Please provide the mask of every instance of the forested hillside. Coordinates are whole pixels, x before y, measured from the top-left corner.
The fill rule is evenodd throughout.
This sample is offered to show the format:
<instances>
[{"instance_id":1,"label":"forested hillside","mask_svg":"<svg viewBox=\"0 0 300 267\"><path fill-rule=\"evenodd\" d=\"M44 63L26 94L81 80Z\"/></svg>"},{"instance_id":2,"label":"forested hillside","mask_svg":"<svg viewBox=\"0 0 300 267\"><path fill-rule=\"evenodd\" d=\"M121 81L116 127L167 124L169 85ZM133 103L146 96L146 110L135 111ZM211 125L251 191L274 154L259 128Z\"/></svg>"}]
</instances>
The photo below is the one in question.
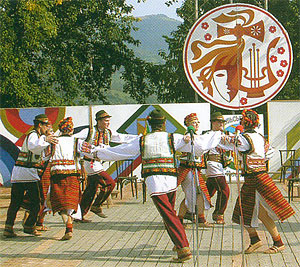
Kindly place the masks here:
<instances>
[{"instance_id":1,"label":"forested hillside","mask_svg":"<svg viewBox=\"0 0 300 267\"><path fill-rule=\"evenodd\" d=\"M172 31L176 30L181 21L174 20L164 15L151 15L147 16L141 17L139 22L133 23L139 30L131 33L135 39L140 41L140 45L138 47L130 46L134 51L136 56L147 61L155 63L161 63L162 59L158 54L160 50L167 50L168 46L163 37L165 35L169 36ZM107 97L110 104L138 103L133 99L127 94L122 91L122 81L120 78L120 74L118 71L113 77L111 90L107 92ZM157 102L156 98L153 96L148 99L147 103L152 103Z\"/></svg>"}]
</instances>

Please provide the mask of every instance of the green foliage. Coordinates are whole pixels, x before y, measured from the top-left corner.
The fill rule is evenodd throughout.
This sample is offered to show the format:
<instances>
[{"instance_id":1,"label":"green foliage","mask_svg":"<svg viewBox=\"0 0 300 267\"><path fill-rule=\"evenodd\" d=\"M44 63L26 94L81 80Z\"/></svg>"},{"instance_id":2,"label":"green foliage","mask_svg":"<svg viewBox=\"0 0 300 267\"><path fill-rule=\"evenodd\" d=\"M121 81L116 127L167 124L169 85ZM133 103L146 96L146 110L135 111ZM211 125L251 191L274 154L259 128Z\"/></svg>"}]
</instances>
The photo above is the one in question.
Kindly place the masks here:
<instances>
[{"instance_id":1,"label":"green foliage","mask_svg":"<svg viewBox=\"0 0 300 267\"><path fill-rule=\"evenodd\" d=\"M45 87L40 91L39 76L43 74L37 72L37 64L41 70L47 68L47 63L41 59L40 46L49 38L56 35L56 31L57 27L53 15L48 10L53 5L45 1L41 0L36 2L30 1L0 1L0 57L1 106L5 107L26 106L32 106L32 103L47 105L50 101L54 99Z\"/></svg>"},{"instance_id":2,"label":"green foliage","mask_svg":"<svg viewBox=\"0 0 300 267\"><path fill-rule=\"evenodd\" d=\"M121 69L125 72L122 76L126 85L126 90L131 91L140 86L151 94L147 84L142 81L143 78L140 71L144 64L143 60L137 60L132 50L127 45L139 45L137 41L131 36L131 31L135 29L133 23L138 20L128 15L133 8L127 5L124 0L115 1L99 0L28 0L10 1L0 0L1 13L0 22L1 31L0 36L0 75L1 89L0 94L2 107L20 107L62 105L84 104L92 101L106 103L106 91L110 89L112 76L116 71ZM138 98L141 99L147 97L147 92ZM137 76L130 71L138 71Z\"/></svg>"},{"instance_id":3,"label":"green foliage","mask_svg":"<svg viewBox=\"0 0 300 267\"><path fill-rule=\"evenodd\" d=\"M195 0L186 0L182 6L177 11L183 21L171 35L164 36L167 46L158 41L159 36L155 34L154 42L150 43L143 39L137 28L143 29L148 27L162 31L168 32L174 24L166 19L160 25L156 21L147 25L130 15L132 7L127 5L125 0L112 1L102 0L20 0L9 1L0 0L0 89L1 107L20 107L69 105L95 103L93 104L117 102L123 97L127 103L135 102L145 103L155 99L155 93L159 102L195 102L195 94L186 77L183 67L183 50L185 39L195 20ZM284 89L274 99L299 99L300 46L299 41L299 5L296 0L271 0L269 4L269 10L283 25L287 29L293 46L294 60L292 72ZM229 3L229 0L199 0L199 16L215 7ZM115 74L123 80L118 82L118 86L123 88L123 92L112 92L112 80ZM242 2L264 7L264 0L239 0ZM141 53L142 49L136 48L139 44L138 38L145 43L146 55ZM157 45L161 47L159 59L150 49L157 51ZM165 0L166 5L171 5L178 0ZM128 95L136 100L131 100Z\"/></svg>"},{"instance_id":4,"label":"green foliage","mask_svg":"<svg viewBox=\"0 0 300 267\"><path fill-rule=\"evenodd\" d=\"M195 0L186 0L180 9L177 10L177 13L184 21L177 29L176 31L172 32L171 37L165 37L166 42L168 43L169 49L168 53L162 51L161 55L165 62L164 64L157 64L153 66L150 78L151 82L156 88L158 98L164 102L195 102L195 94L186 77L183 66L183 50L185 39L188 34L189 30L195 22ZM292 72L289 79L284 88L274 99L299 99L300 90L299 89L299 71L300 61L299 32L299 3L295 0L273 0L269 2L268 11L271 13L281 22L288 32L293 46L294 62ZM230 0L212 0L210 1L198 0L199 16L214 8L225 4L229 4ZM239 2L251 4L264 8L264 0L240 0ZM170 0L168 4L172 4L175 0ZM201 98L199 102L205 102Z\"/></svg>"},{"instance_id":5,"label":"green foliage","mask_svg":"<svg viewBox=\"0 0 300 267\"><path fill-rule=\"evenodd\" d=\"M274 0L269 2L269 11L277 18L287 31L289 35L292 44L293 50L293 58L294 58L292 70L289 78L284 88L280 92L274 99L277 100L291 100L300 99L300 82L299 78L300 68L300 43L299 45L300 37L300 21L299 6L300 8L299 0Z\"/></svg>"}]
</instances>

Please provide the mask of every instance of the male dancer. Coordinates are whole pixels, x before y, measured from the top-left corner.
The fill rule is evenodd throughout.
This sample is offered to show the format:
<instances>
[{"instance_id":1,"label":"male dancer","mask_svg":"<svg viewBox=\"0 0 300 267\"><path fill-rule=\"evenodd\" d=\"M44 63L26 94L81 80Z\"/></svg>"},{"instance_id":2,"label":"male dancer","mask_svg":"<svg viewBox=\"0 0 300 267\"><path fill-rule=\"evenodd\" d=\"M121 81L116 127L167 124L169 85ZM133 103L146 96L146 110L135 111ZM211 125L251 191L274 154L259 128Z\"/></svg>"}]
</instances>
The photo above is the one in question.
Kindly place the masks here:
<instances>
[{"instance_id":1,"label":"male dancer","mask_svg":"<svg viewBox=\"0 0 300 267\"><path fill-rule=\"evenodd\" d=\"M54 145L52 144L49 146L43 151L42 156L43 159L42 163L43 169L39 169L38 172L40 178L39 182L40 194L41 206L40 210L36 224L36 230L41 231L48 231L49 229L48 227L44 225L44 220L45 216L50 209L48 205L47 204L47 197L50 186L50 167L48 163ZM27 191L24 197L23 202L24 203L20 206L25 210L23 219L22 223L23 227L29 215L30 206L31 204L28 196L28 192ZM54 137L54 132L51 125L49 125L49 127L45 134L46 136L49 135L53 135Z\"/></svg>"},{"instance_id":2,"label":"male dancer","mask_svg":"<svg viewBox=\"0 0 300 267\"><path fill-rule=\"evenodd\" d=\"M15 165L12 171L11 182L12 182L11 197L11 201L7 213L7 217L3 234L6 237L15 237L16 235L13 230L13 227L17 213L23 202L25 191L31 204L29 208L29 215L24 224L24 233L38 236L42 234L35 229L38 214L40 209L40 191L38 182L40 178L38 174L38 170L43 168L41 154L51 143L56 145L57 139L52 135L45 135L47 130L51 126L47 117L45 114L40 114L35 117L34 122L34 129L28 133L24 141Z\"/></svg>"},{"instance_id":3,"label":"male dancer","mask_svg":"<svg viewBox=\"0 0 300 267\"><path fill-rule=\"evenodd\" d=\"M228 202L230 190L225 177L225 168L230 162L227 156L225 151L219 147L211 149L207 154L206 161L206 175L207 179L206 183L209 194L211 198L217 191L217 198L214 211L212 217L216 224L225 224L224 217L224 213ZM214 112L211 117L211 131L224 131L224 123L225 121L223 115L219 112Z\"/></svg>"},{"instance_id":4,"label":"male dancer","mask_svg":"<svg viewBox=\"0 0 300 267\"><path fill-rule=\"evenodd\" d=\"M250 238L250 245L244 252L248 254L253 252L263 245L255 228L258 227L258 219L260 219L270 234L273 240L273 245L263 253L272 254L282 251L285 247L283 243L274 221L275 219L283 221L292 216L295 212L283 196L273 181L269 176L267 172L266 162L272 154L273 150L263 136L256 132L255 129L259 123L259 116L254 110L243 110L242 115L241 124L244 129L244 133L237 135L237 137L223 135L220 146L225 149L229 149L233 150L235 145L242 156L242 174L245 180L240 192L241 198L241 204L242 212L241 212L238 198L233 213L233 222L240 224L241 213L243 215L242 219Z\"/></svg>"},{"instance_id":5,"label":"male dancer","mask_svg":"<svg viewBox=\"0 0 300 267\"><path fill-rule=\"evenodd\" d=\"M190 152L187 153L182 153L180 160L180 165L178 169L178 185L182 184L181 185L183 190L185 194L185 199L181 202L178 214L178 216L183 224L183 218L187 219L192 220L194 219L192 214L195 213L196 195L197 195L197 199L198 211L198 221L200 227L212 227L213 225L205 220L204 209L208 209L212 207L210 197L204 180L201 175L201 169L205 167L204 160L203 162L202 157L196 157L194 162L190 162ZM184 122L186 127L193 126L196 134L199 128L199 121L196 113L191 113L185 117ZM194 176L198 173L197 177L201 193L198 195L196 191L197 189L194 182Z\"/></svg>"},{"instance_id":6,"label":"male dancer","mask_svg":"<svg viewBox=\"0 0 300 267\"><path fill-rule=\"evenodd\" d=\"M178 257L173 260L177 262L182 262L191 259L192 255L189 246L185 231L174 209L175 200L177 185L177 170L174 157L175 151L187 152L192 150L189 142L187 145L188 140L188 136L185 137L179 134L170 134L164 131L166 119L164 115L158 110L153 110L148 117L147 120L151 126L152 132L127 144L120 145L115 147L99 148L97 154L100 159L107 160L120 160L137 157L140 153L142 157L142 175L146 180L146 184L151 197L163 220L169 235L176 248ZM200 157L204 150L210 149L218 144L220 140L221 133L212 133L195 137L195 152Z\"/></svg>"},{"instance_id":7,"label":"male dancer","mask_svg":"<svg viewBox=\"0 0 300 267\"><path fill-rule=\"evenodd\" d=\"M88 214L89 208L93 212L100 217L104 218L108 217L102 211L101 205L109 196L113 190L115 186L115 180L105 171L101 160L84 157L84 167L88 177L87 186L83 194L80 205L81 206L82 216ZM119 143L126 143L133 139L134 139L138 136L133 135L121 134L116 132L109 129L111 116L103 110L101 110L96 113L96 120L97 124L91 128L87 136L86 141L91 144L95 146L103 145L109 145L110 142ZM97 191L99 185L100 191L94 202L93 201ZM82 220L74 220L81 222L90 222L83 217Z\"/></svg>"}]
</instances>

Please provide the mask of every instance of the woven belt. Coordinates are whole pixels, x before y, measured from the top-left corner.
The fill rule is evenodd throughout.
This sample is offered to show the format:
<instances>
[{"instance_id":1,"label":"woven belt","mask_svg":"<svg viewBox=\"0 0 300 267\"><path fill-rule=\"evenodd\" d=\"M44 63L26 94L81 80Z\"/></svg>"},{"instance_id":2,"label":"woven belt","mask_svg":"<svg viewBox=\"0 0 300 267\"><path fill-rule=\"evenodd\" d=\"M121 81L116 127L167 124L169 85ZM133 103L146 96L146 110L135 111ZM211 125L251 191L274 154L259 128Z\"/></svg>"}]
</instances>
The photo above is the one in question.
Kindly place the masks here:
<instances>
[{"instance_id":1,"label":"woven belt","mask_svg":"<svg viewBox=\"0 0 300 267\"><path fill-rule=\"evenodd\" d=\"M212 161L220 163L222 163L222 160L221 155L217 154L209 154L207 160L208 161Z\"/></svg>"},{"instance_id":2,"label":"woven belt","mask_svg":"<svg viewBox=\"0 0 300 267\"><path fill-rule=\"evenodd\" d=\"M84 156L83 160L90 162L93 161L97 161L101 162L101 160L97 158L94 158L92 159Z\"/></svg>"}]
</instances>

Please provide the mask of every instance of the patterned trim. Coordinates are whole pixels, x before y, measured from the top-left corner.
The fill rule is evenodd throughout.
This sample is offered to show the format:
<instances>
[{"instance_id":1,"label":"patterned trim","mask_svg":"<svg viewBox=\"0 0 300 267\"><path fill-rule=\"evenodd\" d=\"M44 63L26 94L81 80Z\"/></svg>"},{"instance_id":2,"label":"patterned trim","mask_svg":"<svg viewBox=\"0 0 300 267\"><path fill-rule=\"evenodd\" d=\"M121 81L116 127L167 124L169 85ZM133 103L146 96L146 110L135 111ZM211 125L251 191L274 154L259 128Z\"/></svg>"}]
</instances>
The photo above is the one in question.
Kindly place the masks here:
<instances>
[{"instance_id":1,"label":"patterned trim","mask_svg":"<svg viewBox=\"0 0 300 267\"><path fill-rule=\"evenodd\" d=\"M35 133L40 137L41 135L35 130L31 130L27 135L25 139L22 147L20 153L19 151L18 157L15 164L17 166L19 166L27 168L33 168L42 169L43 167L41 160L41 155L33 154L28 148L28 138L30 134Z\"/></svg>"},{"instance_id":2,"label":"patterned trim","mask_svg":"<svg viewBox=\"0 0 300 267\"><path fill-rule=\"evenodd\" d=\"M147 159L143 160L143 162L145 165L148 164L161 164L165 163L168 164L172 164L174 163L174 159L172 158L156 158L154 159Z\"/></svg>"},{"instance_id":3,"label":"patterned trim","mask_svg":"<svg viewBox=\"0 0 300 267\"><path fill-rule=\"evenodd\" d=\"M189 152L183 152L181 153L180 162L180 166L186 167L187 168L191 168L196 167L202 169L206 169L207 167L206 159L207 157L207 153L202 155L201 154L201 158L197 156L195 156L195 160L197 161L193 162L189 161L189 160L191 153ZM200 159L202 160L199 160Z\"/></svg>"},{"instance_id":4,"label":"patterned trim","mask_svg":"<svg viewBox=\"0 0 300 267\"><path fill-rule=\"evenodd\" d=\"M177 170L175 169L176 170L169 168L154 168L150 169L144 169L142 175L145 178L149 176L156 175L166 175L177 176Z\"/></svg>"},{"instance_id":5,"label":"patterned trim","mask_svg":"<svg viewBox=\"0 0 300 267\"><path fill-rule=\"evenodd\" d=\"M246 157L245 162L244 160L246 166L245 171L245 173L255 173L260 172L267 171L266 164L264 159L252 159L248 157Z\"/></svg>"},{"instance_id":6,"label":"patterned trim","mask_svg":"<svg viewBox=\"0 0 300 267\"><path fill-rule=\"evenodd\" d=\"M27 158L29 154L28 152L21 152L23 151L19 152L19 155L17 156L22 157L26 157Z\"/></svg>"},{"instance_id":7,"label":"patterned trim","mask_svg":"<svg viewBox=\"0 0 300 267\"><path fill-rule=\"evenodd\" d=\"M81 149L82 152L87 153L91 153L92 145L87 142L84 141L82 144Z\"/></svg>"},{"instance_id":8,"label":"patterned trim","mask_svg":"<svg viewBox=\"0 0 300 267\"><path fill-rule=\"evenodd\" d=\"M102 144L109 145L109 144L111 137L112 134L110 129L106 129L103 131L99 131L97 128L96 131L93 142L94 145L97 146L100 144Z\"/></svg>"},{"instance_id":9,"label":"patterned trim","mask_svg":"<svg viewBox=\"0 0 300 267\"><path fill-rule=\"evenodd\" d=\"M220 154L208 154L207 162L208 161L212 161L220 163L222 163L222 158Z\"/></svg>"},{"instance_id":10,"label":"patterned trim","mask_svg":"<svg viewBox=\"0 0 300 267\"><path fill-rule=\"evenodd\" d=\"M175 165L175 152L173 134L168 134L168 143L171 155L174 157L170 158L160 158L144 159L143 160L145 148L144 150L145 142L145 136L140 137L140 149L142 157L142 177L146 178L147 177L153 175L169 175L178 177L177 176L177 169Z\"/></svg>"},{"instance_id":11,"label":"patterned trim","mask_svg":"<svg viewBox=\"0 0 300 267\"><path fill-rule=\"evenodd\" d=\"M51 176L61 174L65 175L69 175L80 176L80 172L73 169L74 170L63 170L57 169L55 170L51 170Z\"/></svg>"},{"instance_id":12,"label":"patterned trim","mask_svg":"<svg viewBox=\"0 0 300 267\"><path fill-rule=\"evenodd\" d=\"M59 159L61 160L53 160L51 163L52 166L61 165L74 165L75 163L75 161L73 160Z\"/></svg>"},{"instance_id":13,"label":"patterned trim","mask_svg":"<svg viewBox=\"0 0 300 267\"><path fill-rule=\"evenodd\" d=\"M252 140L250 136L246 133L242 135L247 139L247 140L250 146L250 149L247 151L241 153L250 154L254 152L254 145Z\"/></svg>"},{"instance_id":14,"label":"patterned trim","mask_svg":"<svg viewBox=\"0 0 300 267\"><path fill-rule=\"evenodd\" d=\"M145 135L144 135L140 137L140 143L139 141L140 147L140 148L142 159L144 156L144 149L145 139Z\"/></svg>"},{"instance_id":15,"label":"patterned trim","mask_svg":"<svg viewBox=\"0 0 300 267\"><path fill-rule=\"evenodd\" d=\"M94 161L98 161L101 162L101 160L97 158L91 159L93 158L89 158L85 156L84 155L83 160L90 162Z\"/></svg>"},{"instance_id":16,"label":"patterned trim","mask_svg":"<svg viewBox=\"0 0 300 267\"><path fill-rule=\"evenodd\" d=\"M264 159L254 159L249 157L250 154L254 152L254 145L253 141L249 135L247 134L242 135L246 138L250 146L250 149L242 154L243 155L244 169L243 174L248 174L262 172L267 171L266 163ZM264 139L266 144L266 141L264 137L262 136Z\"/></svg>"},{"instance_id":17,"label":"patterned trim","mask_svg":"<svg viewBox=\"0 0 300 267\"><path fill-rule=\"evenodd\" d=\"M26 168L33 168L42 169L44 168L42 164L40 163L27 162L19 160L17 160L15 164L15 166L18 166Z\"/></svg>"},{"instance_id":18,"label":"patterned trim","mask_svg":"<svg viewBox=\"0 0 300 267\"><path fill-rule=\"evenodd\" d=\"M187 168L192 168L194 167L199 168L203 169L201 168L206 168L205 162L204 161L198 162L191 162L186 160L185 162L185 160L181 160L180 162L180 166Z\"/></svg>"}]
</instances>

